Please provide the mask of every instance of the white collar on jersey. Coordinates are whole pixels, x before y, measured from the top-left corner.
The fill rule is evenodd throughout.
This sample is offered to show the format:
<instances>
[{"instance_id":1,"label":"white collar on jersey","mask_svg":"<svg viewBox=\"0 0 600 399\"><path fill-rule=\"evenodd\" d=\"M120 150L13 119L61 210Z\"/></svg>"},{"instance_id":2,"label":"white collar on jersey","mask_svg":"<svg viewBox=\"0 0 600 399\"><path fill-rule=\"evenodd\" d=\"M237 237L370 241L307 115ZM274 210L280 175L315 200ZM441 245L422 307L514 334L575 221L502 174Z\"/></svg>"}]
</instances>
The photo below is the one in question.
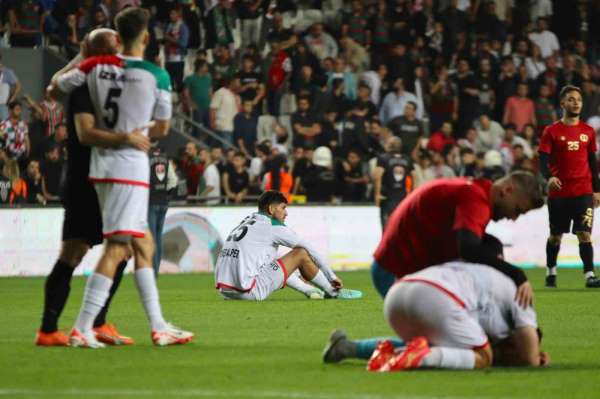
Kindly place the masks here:
<instances>
[{"instance_id":1,"label":"white collar on jersey","mask_svg":"<svg viewBox=\"0 0 600 399\"><path fill-rule=\"evenodd\" d=\"M119 53L117 56L123 59L128 60L135 60L140 61L144 59L142 57L138 57L125 55Z\"/></svg>"}]
</instances>

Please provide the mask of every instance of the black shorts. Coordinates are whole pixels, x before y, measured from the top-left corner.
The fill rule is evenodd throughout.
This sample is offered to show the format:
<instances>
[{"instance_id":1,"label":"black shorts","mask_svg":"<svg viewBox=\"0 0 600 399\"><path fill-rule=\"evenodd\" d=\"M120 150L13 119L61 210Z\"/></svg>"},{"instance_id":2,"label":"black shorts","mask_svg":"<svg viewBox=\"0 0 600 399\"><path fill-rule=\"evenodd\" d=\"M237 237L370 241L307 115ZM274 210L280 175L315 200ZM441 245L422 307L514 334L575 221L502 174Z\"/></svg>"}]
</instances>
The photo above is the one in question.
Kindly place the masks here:
<instances>
[{"instance_id":1,"label":"black shorts","mask_svg":"<svg viewBox=\"0 0 600 399\"><path fill-rule=\"evenodd\" d=\"M103 243L102 222L102 218L97 196L96 192L93 186L88 180L80 182L67 181L63 202L65 210L64 218L62 240L68 240L77 239L85 241L90 247Z\"/></svg>"},{"instance_id":2,"label":"black shorts","mask_svg":"<svg viewBox=\"0 0 600 399\"><path fill-rule=\"evenodd\" d=\"M591 232L592 230L594 211L593 204L593 196L591 194L581 196L566 198L548 198L548 205L550 228L551 235L558 235L571 232L574 233L582 231L585 232ZM573 223L571 229L571 221Z\"/></svg>"}]
</instances>

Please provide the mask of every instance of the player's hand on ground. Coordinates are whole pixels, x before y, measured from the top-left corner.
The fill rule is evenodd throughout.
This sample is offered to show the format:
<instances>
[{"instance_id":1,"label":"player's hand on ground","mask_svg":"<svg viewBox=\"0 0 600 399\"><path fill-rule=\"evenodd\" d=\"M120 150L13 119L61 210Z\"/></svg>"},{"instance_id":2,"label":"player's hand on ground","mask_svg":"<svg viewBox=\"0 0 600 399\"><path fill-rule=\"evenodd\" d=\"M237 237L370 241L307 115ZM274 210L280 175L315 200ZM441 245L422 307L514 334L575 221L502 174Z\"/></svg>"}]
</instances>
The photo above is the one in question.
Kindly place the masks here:
<instances>
[{"instance_id":1,"label":"player's hand on ground","mask_svg":"<svg viewBox=\"0 0 600 399\"><path fill-rule=\"evenodd\" d=\"M546 352L540 352L540 367L545 367L550 365L550 357L548 353Z\"/></svg>"},{"instance_id":2,"label":"player's hand on ground","mask_svg":"<svg viewBox=\"0 0 600 399\"><path fill-rule=\"evenodd\" d=\"M528 281L523 282L517 289L516 296L515 298L521 307L525 308L533 305L533 290L531 285Z\"/></svg>"},{"instance_id":3,"label":"player's hand on ground","mask_svg":"<svg viewBox=\"0 0 600 399\"><path fill-rule=\"evenodd\" d=\"M560 191L562 188L562 183L559 178L555 177L551 177L548 181L548 187L549 191Z\"/></svg>"},{"instance_id":4,"label":"player's hand on ground","mask_svg":"<svg viewBox=\"0 0 600 399\"><path fill-rule=\"evenodd\" d=\"M594 193L593 196L593 204L594 208L596 208L600 206L600 193Z\"/></svg>"},{"instance_id":5,"label":"player's hand on ground","mask_svg":"<svg viewBox=\"0 0 600 399\"><path fill-rule=\"evenodd\" d=\"M126 144L129 146L137 149L144 152L148 152L150 150L151 146L149 138L143 134L143 129L136 129L126 135Z\"/></svg>"},{"instance_id":6,"label":"player's hand on ground","mask_svg":"<svg viewBox=\"0 0 600 399\"><path fill-rule=\"evenodd\" d=\"M342 280L336 277L336 278L330 281L331 285L337 290L343 288L343 284Z\"/></svg>"}]
</instances>

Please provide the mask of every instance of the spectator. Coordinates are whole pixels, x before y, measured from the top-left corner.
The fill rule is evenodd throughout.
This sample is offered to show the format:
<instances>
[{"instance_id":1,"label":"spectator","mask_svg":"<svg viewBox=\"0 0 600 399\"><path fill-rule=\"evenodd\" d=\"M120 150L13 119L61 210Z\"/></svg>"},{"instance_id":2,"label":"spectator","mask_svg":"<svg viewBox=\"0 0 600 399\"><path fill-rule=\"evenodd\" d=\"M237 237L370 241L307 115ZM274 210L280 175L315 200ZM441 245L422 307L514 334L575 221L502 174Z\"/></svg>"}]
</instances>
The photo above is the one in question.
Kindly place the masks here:
<instances>
[{"instance_id":1,"label":"spectator","mask_svg":"<svg viewBox=\"0 0 600 399\"><path fill-rule=\"evenodd\" d=\"M19 165L16 160L12 159L8 159L4 164L2 171L2 173L6 179L10 182L10 187L9 202L11 205L18 204L22 204L27 202L28 194L28 189L27 184L20 176L20 169Z\"/></svg>"},{"instance_id":2,"label":"spectator","mask_svg":"<svg viewBox=\"0 0 600 399\"><path fill-rule=\"evenodd\" d=\"M537 87L541 87L543 85L547 85L550 90L551 95L554 95L550 98L554 106L558 108L558 92L560 88L564 86L564 77L561 70L558 67L556 59L553 55L545 59L545 63L546 69L537 77L536 82Z\"/></svg>"},{"instance_id":3,"label":"spectator","mask_svg":"<svg viewBox=\"0 0 600 399\"><path fill-rule=\"evenodd\" d=\"M597 111L600 105L600 90L598 86L594 84L594 82L590 80L585 80L582 85L582 89L583 105L581 113L581 119L586 120L593 116L597 114Z\"/></svg>"},{"instance_id":4,"label":"spectator","mask_svg":"<svg viewBox=\"0 0 600 399\"><path fill-rule=\"evenodd\" d=\"M422 122L417 118L416 114L417 104L412 101L406 103L404 112L402 116L398 116L389 121L388 126L392 133L402 139L403 147L403 154L409 156L424 134Z\"/></svg>"},{"instance_id":5,"label":"spectator","mask_svg":"<svg viewBox=\"0 0 600 399\"><path fill-rule=\"evenodd\" d=\"M250 166L248 171L250 182L250 190L256 194L260 193L262 190L260 186L261 184L262 177L264 166L270 153L270 149L265 143L260 143L255 146L255 155L250 162Z\"/></svg>"},{"instance_id":6,"label":"spectator","mask_svg":"<svg viewBox=\"0 0 600 399\"><path fill-rule=\"evenodd\" d=\"M7 67L0 62L0 121L3 121L8 118L9 114L8 109L8 105L16 100L21 91L21 84L13 70ZM0 61L3 59L0 53Z\"/></svg>"},{"instance_id":7,"label":"spectator","mask_svg":"<svg viewBox=\"0 0 600 399\"><path fill-rule=\"evenodd\" d=\"M583 78L577 70L576 59L573 54L568 54L563 57L563 64L562 73L565 85L571 85L581 87L583 82Z\"/></svg>"},{"instance_id":8,"label":"spectator","mask_svg":"<svg viewBox=\"0 0 600 399\"><path fill-rule=\"evenodd\" d=\"M360 75L360 80L370 87L371 93L371 100L375 105L379 106L381 99L382 88L387 77L388 71L386 64L382 63L372 70L365 72Z\"/></svg>"},{"instance_id":9,"label":"spectator","mask_svg":"<svg viewBox=\"0 0 600 399\"><path fill-rule=\"evenodd\" d=\"M261 26L261 13L264 1L260 0L241 0L238 4L238 13L241 23L241 30L240 34L242 41L242 45L245 46L252 44L256 45L260 42Z\"/></svg>"},{"instance_id":10,"label":"spectator","mask_svg":"<svg viewBox=\"0 0 600 399\"><path fill-rule=\"evenodd\" d=\"M542 59L540 48L536 45L531 45L531 55L525 59L525 63L528 73L528 77L535 80L542 73L546 70L546 64L543 58Z\"/></svg>"},{"instance_id":11,"label":"spectator","mask_svg":"<svg viewBox=\"0 0 600 399\"><path fill-rule=\"evenodd\" d=\"M233 78L238 71L238 66L232 56L229 48L224 46L219 45L215 47L213 51L214 61L211 67L211 73L213 80L218 82L224 78L229 79Z\"/></svg>"},{"instance_id":12,"label":"spectator","mask_svg":"<svg viewBox=\"0 0 600 399\"><path fill-rule=\"evenodd\" d=\"M363 2L360 0L352 0L351 5L351 12L347 14L344 18L341 31L342 37L348 36L357 43L363 46L370 46L371 42L371 32L369 29L369 16L364 8Z\"/></svg>"},{"instance_id":13,"label":"spectator","mask_svg":"<svg viewBox=\"0 0 600 399\"><path fill-rule=\"evenodd\" d=\"M197 145L193 142L188 142L185 147L184 152L180 161L180 169L184 177L187 184L187 191L188 195L196 195L198 188L200 178L204 170L205 166L199 156Z\"/></svg>"},{"instance_id":14,"label":"spectator","mask_svg":"<svg viewBox=\"0 0 600 399\"><path fill-rule=\"evenodd\" d=\"M386 59L387 68L389 72L389 80L395 82L398 78L403 79L403 82L410 83L413 79L415 66L411 57L407 52L407 46L403 43L395 43L392 47L389 55Z\"/></svg>"},{"instance_id":15,"label":"spectator","mask_svg":"<svg viewBox=\"0 0 600 399\"><path fill-rule=\"evenodd\" d=\"M501 66L501 71L496 90L496 102L495 100L496 107L494 116L500 120L503 116L505 104L508 98L516 94L519 81L519 77L515 68L512 58L508 57L504 57Z\"/></svg>"},{"instance_id":16,"label":"spectator","mask_svg":"<svg viewBox=\"0 0 600 399\"><path fill-rule=\"evenodd\" d=\"M40 171L40 166L39 161L35 160L30 160L27 166L26 173L24 180L27 186L27 203L32 204L39 204L46 205L46 192L45 181Z\"/></svg>"},{"instance_id":17,"label":"spectator","mask_svg":"<svg viewBox=\"0 0 600 399\"><path fill-rule=\"evenodd\" d=\"M293 131L293 147L301 147L312 146L321 140L318 139L322 132L322 126L318 119L310 111L310 101L308 97L300 97L297 102L298 109L291 117L291 123Z\"/></svg>"},{"instance_id":18,"label":"spectator","mask_svg":"<svg viewBox=\"0 0 600 399\"><path fill-rule=\"evenodd\" d=\"M228 149L225 153L222 147L218 146L215 146L210 149L211 158L217 169L219 174L221 177L230 165L233 159L233 155L236 151L232 149Z\"/></svg>"},{"instance_id":19,"label":"spectator","mask_svg":"<svg viewBox=\"0 0 600 399\"><path fill-rule=\"evenodd\" d=\"M430 117L432 131L438 130L445 121L451 120L456 121L458 116L457 111L458 100L457 93L457 88L453 81L448 78L448 70L445 65L436 66L436 75L433 81L430 89L431 99Z\"/></svg>"},{"instance_id":20,"label":"spectator","mask_svg":"<svg viewBox=\"0 0 600 399\"><path fill-rule=\"evenodd\" d=\"M535 110L535 104L528 96L528 86L524 83L519 83L517 90L517 95L509 97L505 105L503 121L504 124L515 124L517 132L522 132L525 125L530 123L536 125Z\"/></svg>"},{"instance_id":21,"label":"spectator","mask_svg":"<svg viewBox=\"0 0 600 399\"><path fill-rule=\"evenodd\" d=\"M164 37L165 51L165 59L166 57L165 67L172 78L174 89L179 92L182 88L182 84L184 72L184 58L186 54L189 38L189 29L182 19L181 8L176 7L170 10L169 16L170 21L166 28Z\"/></svg>"},{"instance_id":22,"label":"spectator","mask_svg":"<svg viewBox=\"0 0 600 399\"><path fill-rule=\"evenodd\" d=\"M482 114L479 119L475 124L478 137L478 150L485 151L494 150L498 150L505 132L501 125L497 122L490 119L488 115Z\"/></svg>"},{"instance_id":23,"label":"spectator","mask_svg":"<svg viewBox=\"0 0 600 399\"><path fill-rule=\"evenodd\" d=\"M478 177L477 163L477 159L473 149L469 148L460 148L460 159L461 159L459 171L458 176Z\"/></svg>"},{"instance_id":24,"label":"spectator","mask_svg":"<svg viewBox=\"0 0 600 399\"><path fill-rule=\"evenodd\" d=\"M465 148L470 149L474 152L478 152L481 148L481 143L479 142L478 133L474 127L470 127L467 131L464 138L459 139L457 142L460 148Z\"/></svg>"},{"instance_id":25,"label":"spectator","mask_svg":"<svg viewBox=\"0 0 600 399\"><path fill-rule=\"evenodd\" d=\"M371 100L371 89L366 83L360 82L358 86L358 98L354 103L355 113L369 120L373 119L374 117L378 116L378 110L375 104Z\"/></svg>"},{"instance_id":26,"label":"spectator","mask_svg":"<svg viewBox=\"0 0 600 399\"><path fill-rule=\"evenodd\" d=\"M206 19L206 24L205 33L206 31L205 44L206 48L213 49L218 45L228 47L234 43L234 32L236 21L235 15L232 8L233 2L229 0L218 0L217 4L209 10Z\"/></svg>"},{"instance_id":27,"label":"spectator","mask_svg":"<svg viewBox=\"0 0 600 399\"><path fill-rule=\"evenodd\" d=\"M488 57L480 58L479 66L479 70L476 76L476 79L478 83L479 95L479 104L481 113L486 113L490 115L493 113L495 106L495 93L494 89L496 86L496 80L492 70L492 60Z\"/></svg>"},{"instance_id":28,"label":"spectator","mask_svg":"<svg viewBox=\"0 0 600 399\"><path fill-rule=\"evenodd\" d=\"M342 198L343 202L361 202L366 200L366 191L369 180L368 165L363 161L360 153L358 150L350 149L347 154L346 159L341 162L340 179L343 183Z\"/></svg>"},{"instance_id":29,"label":"spectator","mask_svg":"<svg viewBox=\"0 0 600 399\"><path fill-rule=\"evenodd\" d=\"M453 125L449 122L444 122L440 130L432 134L427 144L427 149L431 151L440 152L440 153L448 146L453 146L457 143L453 136Z\"/></svg>"},{"instance_id":30,"label":"spectator","mask_svg":"<svg viewBox=\"0 0 600 399\"><path fill-rule=\"evenodd\" d=\"M80 49L81 40L82 38L80 34L81 33L77 23L77 18L75 14L69 14L66 19L66 24L59 27L59 34L67 56L70 59L74 57L79 53ZM104 13L100 10L96 11L100 16L104 17Z\"/></svg>"},{"instance_id":31,"label":"spectator","mask_svg":"<svg viewBox=\"0 0 600 399\"><path fill-rule=\"evenodd\" d=\"M431 152L431 157L432 161L430 166L425 170L426 179L432 180L433 179L455 177L456 173L448 166L445 157L446 153Z\"/></svg>"},{"instance_id":32,"label":"spectator","mask_svg":"<svg viewBox=\"0 0 600 399\"><path fill-rule=\"evenodd\" d=\"M247 100L251 101L253 108L259 112L261 111L262 101L266 94L265 86L261 81L261 77L255 70L254 59L250 56L247 55L242 58L242 69L239 74L240 80L240 85L239 94L242 100Z\"/></svg>"},{"instance_id":33,"label":"spectator","mask_svg":"<svg viewBox=\"0 0 600 399\"><path fill-rule=\"evenodd\" d=\"M22 119L22 107L18 100L9 104L9 117L0 123L0 135L3 141L9 157L14 158L19 161L19 162L23 167L30 152L30 146L28 126Z\"/></svg>"},{"instance_id":34,"label":"spectator","mask_svg":"<svg viewBox=\"0 0 600 399\"><path fill-rule=\"evenodd\" d=\"M44 100L38 103L32 100L30 96L26 95L23 97L33 112L33 117L43 123L44 136L47 138L53 135L57 125L63 122L64 116L64 109L61 103L58 102L50 96L47 91L44 95Z\"/></svg>"},{"instance_id":35,"label":"spectator","mask_svg":"<svg viewBox=\"0 0 600 399\"><path fill-rule=\"evenodd\" d=\"M457 132L457 137L463 137L464 133L472 124L474 120L480 112L479 94L480 95L478 83L470 69L469 61L465 58L458 59L457 73L454 77L454 82L457 88L458 95Z\"/></svg>"},{"instance_id":36,"label":"spectator","mask_svg":"<svg viewBox=\"0 0 600 399\"><path fill-rule=\"evenodd\" d=\"M198 187L198 195L202 197L208 198L205 202L206 205L218 205L221 201L220 197L221 195L221 179L219 171L209 150L203 148L200 152L200 157L204 165L203 180L204 184L203 187Z\"/></svg>"},{"instance_id":37,"label":"spectator","mask_svg":"<svg viewBox=\"0 0 600 399\"><path fill-rule=\"evenodd\" d=\"M254 146L256 144L257 136L258 117L254 111L253 101L247 97L242 103L242 111L235 116L234 121L234 131L233 135L234 143L239 147L241 151L247 158L251 158L253 154Z\"/></svg>"},{"instance_id":38,"label":"spectator","mask_svg":"<svg viewBox=\"0 0 600 399\"><path fill-rule=\"evenodd\" d=\"M465 33L467 29L468 18L466 13L458 8L458 0L450 0L450 4L441 12L440 19L444 27L444 36L448 38L455 38L461 33ZM450 45L447 51L453 51L454 47Z\"/></svg>"},{"instance_id":39,"label":"spectator","mask_svg":"<svg viewBox=\"0 0 600 399\"><path fill-rule=\"evenodd\" d=\"M342 48L341 57L354 73L361 73L368 69L370 61L369 55L365 48L349 37L343 37L340 41Z\"/></svg>"},{"instance_id":40,"label":"spectator","mask_svg":"<svg viewBox=\"0 0 600 399\"><path fill-rule=\"evenodd\" d=\"M322 62L327 58L336 58L338 55L338 46L335 40L332 36L325 32L321 23L315 23L310 29L308 34L305 38L305 41L308 47L311 51Z\"/></svg>"},{"instance_id":41,"label":"spectator","mask_svg":"<svg viewBox=\"0 0 600 399\"><path fill-rule=\"evenodd\" d=\"M266 60L266 64L263 70L266 74L267 88L267 102L269 113L274 116L279 116L280 112L280 106L281 100L285 91L285 84L288 80L292 71L292 64L291 59L287 53L286 48L296 41L283 40L278 37L274 37L271 41L271 51Z\"/></svg>"},{"instance_id":42,"label":"spectator","mask_svg":"<svg viewBox=\"0 0 600 399\"><path fill-rule=\"evenodd\" d=\"M504 126L505 133L502 142L501 148L504 147L508 148L510 151L514 153L514 146L520 146L523 153L526 158L532 158L534 154L531 147L530 143L523 137L518 134L517 129L515 125L511 123Z\"/></svg>"},{"instance_id":43,"label":"spectator","mask_svg":"<svg viewBox=\"0 0 600 399\"><path fill-rule=\"evenodd\" d=\"M380 109L379 116L382 123L386 125L393 119L404 114L406 108L406 104L411 101L415 104L418 104L418 100L414 94L406 91L404 85L403 80L400 78L395 81L394 85L395 91L388 93L384 99ZM417 108L416 113L417 119L421 119L423 115L423 110Z\"/></svg>"},{"instance_id":44,"label":"spectator","mask_svg":"<svg viewBox=\"0 0 600 399\"><path fill-rule=\"evenodd\" d=\"M328 81L331 88L334 80L339 79L343 81L344 93L345 97L350 100L355 100L356 96L357 84L355 74L347 68L346 63L344 59L339 57L334 60L334 71L328 74Z\"/></svg>"},{"instance_id":45,"label":"spectator","mask_svg":"<svg viewBox=\"0 0 600 399\"><path fill-rule=\"evenodd\" d=\"M388 10L386 1L381 0L377 2L375 12L370 21L369 30L371 33L371 60L372 64L379 65L383 62L383 56L387 50L390 40L392 22Z\"/></svg>"},{"instance_id":46,"label":"spectator","mask_svg":"<svg viewBox=\"0 0 600 399\"><path fill-rule=\"evenodd\" d=\"M305 189L308 202L323 202L328 203L333 201L336 190L336 179L333 170L333 163L331 149L322 146L316 149L312 158L312 165L302 177L302 184Z\"/></svg>"},{"instance_id":47,"label":"spectator","mask_svg":"<svg viewBox=\"0 0 600 399\"><path fill-rule=\"evenodd\" d=\"M289 168L287 166L285 157L276 155L268 162L266 166L263 184L264 186L264 190L277 190L283 193L289 201L290 200L290 196L294 186L293 177L289 172Z\"/></svg>"},{"instance_id":48,"label":"spectator","mask_svg":"<svg viewBox=\"0 0 600 399\"><path fill-rule=\"evenodd\" d=\"M223 78L221 88L216 91L211 99L210 108L210 126L225 142L231 145L232 143L234 126L233 121L240 109L240 101L237 93L239 88L239 79L237 76L231 79Z\"/></svg>"},{"instance_id":49,"label":"spectator","mask_svg":"<svg viewBox=\"0 0 600 399\"><path fill-rule=\"evenodd\" d=\"M248 194L250 183L249 176L246 165L246 155L240 152L236 152L233 158L232 165L227 169L223 175L223 183L224 193L229 200L235 203L242 203Z\"/></svg>"},{"instance_id":50,"label":"spectator","mask_svg":"<svg viewBox=\"0 0 600 399\"><path fill-rule=\"evenodd\" d=\"M213 92L212 87L212 78L209 73L207 61L202 60L197 60L194 65L194 73L186 77L183 83L182 102L186 112L191 112L193 116L193 120L198 123L205 126L209 126L209 115L210 103ZM200 130L194 129L198 138Z\"/></svg>"},{"instance_id":51,"label":"spectator","mask_svg":"<svg viewBox=\"0 0 600 399\"><path fill-rule=\"evenodd\" d=\"M8 12L11 33L10 42L12 47L35 47L41 45L42 41L42 35L45 15L47 14L40 5L39 1L35 0L23 0L15 2Z\"/></svg>"},{"instance_id":52,"label":"spectator","mask_svg":"<svg viewBox=\"0 0 600 399\"><path fill-rule=\"evenodd\" d=\"M555 109L550 99L550 90L547 84L542 84L539 89L539 95L535 103L535 120L537 121L538 131L541 134L545 128L557 120L557 117Z\"/></svg>"},{"instance_id":53,"label":"spectator","mask_svg":"<svg viewBox=\"0 0 600 399\"><path fill-rule=\"evenodd\" d=\"M60 199L61 189L61 180L64 162L62 158L61 149L59 145L54 143L51 143L46 150L44 159L40 165L40 169L45 182L45 192L44 194L47 201L57 201Z\"/></svg>"},{"instance_id":54,"label":"spectator","mask_svg":"<svg viewBox=\"0 0 600 399\"><path fill-rule=\"evenodd\" d=\"M529 39L532 42L540 48L542 58L545 58L558 55L558 51L560 50L560 46L557 38L555 34L547 29L547 20L543 17L538 17L536 24L536 31L532 32L528 35Z\"/></svg>"}]
</instances>

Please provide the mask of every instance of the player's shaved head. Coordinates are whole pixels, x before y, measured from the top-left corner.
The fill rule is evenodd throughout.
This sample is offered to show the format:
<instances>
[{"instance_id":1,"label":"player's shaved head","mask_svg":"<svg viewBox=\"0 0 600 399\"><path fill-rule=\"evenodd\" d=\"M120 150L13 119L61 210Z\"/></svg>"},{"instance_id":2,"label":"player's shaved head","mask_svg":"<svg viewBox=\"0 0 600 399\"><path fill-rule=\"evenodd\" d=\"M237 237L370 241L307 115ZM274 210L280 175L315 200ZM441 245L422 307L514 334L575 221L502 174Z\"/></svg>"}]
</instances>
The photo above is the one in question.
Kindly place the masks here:
<instances>
[{"instance_id":1,"label":"player's shaved head","mask_svg":"<svg viewBox=\"0 0 600 399\"><path fill-rule=\"evenodd\" d=\"M129 46L137 42L143 38L143 34L147 31L150 16L148 11L142 8L136 7L130 7L119 12L115 18L115 24L122 41L125 46Z\"/></svg>"},{"instance_id":2,"label":"player's shaved head","mask_svg":"<svg viewBox=\"0 0 600 399\"><path fill-rule=\"evenodd\" d=\"M117 32L111 29L105 28L100 28L94 30L89 33L86 39L87 51L87 56L103 55L116 54L119 50L119 45Z\"/></svg>"}]
</instances>

